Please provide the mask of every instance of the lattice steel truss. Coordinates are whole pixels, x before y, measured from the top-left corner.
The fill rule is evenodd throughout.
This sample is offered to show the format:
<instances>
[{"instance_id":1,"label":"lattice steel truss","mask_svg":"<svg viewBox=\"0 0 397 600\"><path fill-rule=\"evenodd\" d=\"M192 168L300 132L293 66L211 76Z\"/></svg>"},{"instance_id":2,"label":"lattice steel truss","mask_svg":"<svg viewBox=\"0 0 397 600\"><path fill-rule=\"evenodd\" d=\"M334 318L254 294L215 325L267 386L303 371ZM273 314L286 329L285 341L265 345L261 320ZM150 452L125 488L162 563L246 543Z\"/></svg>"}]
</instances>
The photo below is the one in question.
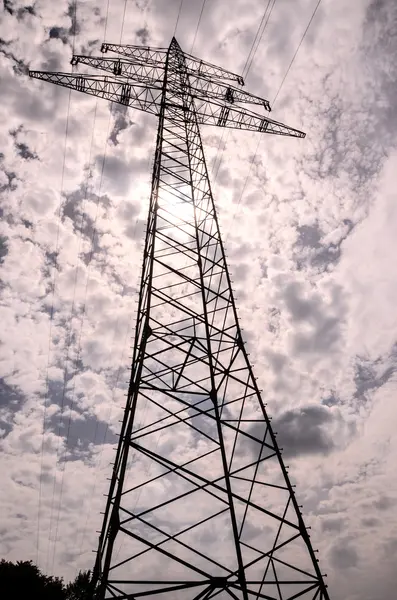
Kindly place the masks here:
<instances>
[{"instance_id":1,"label":"lattice steel truss","mask_svg":"<svg viewBox=\"0 0 397 600\"><path fill-rule=\"evenodd\" d=\"M175 600L242 599L293 600L329 600L328 594L290 480L248 359L239 324L200 137L199 123L205 123L304 138L303 133L240 107L240 103L260 104L269 111L268 102L249 94L231 83L244 84L239 76L185 54L174 38L167 50L105 44L101 47L123 56L114 59L74 56L72 61L111 72L111 77L31 71L31 76L154 113L159 119L130 385L104 518L94 574L98 598L171 598Z\"/></svg>"}]
</instances>

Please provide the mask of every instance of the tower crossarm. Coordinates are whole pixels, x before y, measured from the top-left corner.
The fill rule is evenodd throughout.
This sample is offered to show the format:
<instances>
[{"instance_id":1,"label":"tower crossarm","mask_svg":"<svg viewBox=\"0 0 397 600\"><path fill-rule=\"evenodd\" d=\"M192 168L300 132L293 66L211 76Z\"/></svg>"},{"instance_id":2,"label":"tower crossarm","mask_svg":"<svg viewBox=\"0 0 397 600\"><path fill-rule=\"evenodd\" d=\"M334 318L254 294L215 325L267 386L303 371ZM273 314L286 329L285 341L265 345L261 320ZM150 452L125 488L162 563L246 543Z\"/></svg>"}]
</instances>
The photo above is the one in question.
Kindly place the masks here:
<instances>
[{"instance_id":1,"label":"tower crossarm","mask_svg":"<svg viewBox=\"0 0 397 600\"><path fill-rule=\"evenodd\" d=\"M161 99L161 84L154 86L135 84L105 76L83 75L55 72L37 71L29 71L30 77L50 82L54 84L95 96L140 110L158 115Z\"/></svg>"},{"instance_id":2,"label":"tower crossarm","mask_svg":"<svg viewBox=\"0 0 397 600\"><path fill-rule=\"evenodd\" d=\"M242 89L216 80L194 75L190 75L190 85L193 97L198 99L219 100L224 101L228 104L233 104L238 103L258 105L263 106L266 110L270 112L271 108L268 100L262 98L249 93Z\"/></svg>"},{"instance_id":3,"label":"tower crossarm","mask_svg":"<svg viewBox=\"0 0 397 600\"><path fill-rule=\"evenodd\" d=\"M82 64L108 72L116 76L122 77L151 85L159 83L162 79L164 75L164 65L155 65L133 61L125 58L107 58L79 55L74 55L71 61L72 65ZM190 85L193 97L204 100L216 100L225 101L229 104L240 103L245 103L263 106L267 111L271 110L269 102L265 99L249 93L242 89L221 81L196 74L190 74Z\"/></svg>"},{"instance_id":4,"label":"tower crossarm","mask_svg":"<svg viewBox=\"0 0 397 600\"><path fill-rule=\"evenodd\" d=\"M210 63L197 58L191 55L184 53L186 68L189 74L206 78L229 82L234 82L240 85L244 85L244 81L241 76L216 65ZM167 50L139 46L104 43L101 48L102 52L110 51L134 60L144 60L148 63L154 65L159 65L164 64Z\"/></svg>"},{"instance_id":5,"label":"tower crossarm","mask_svg":"<svg viewBox=\"0 0 397 600\"><path fill-rule=\"evenodd\" d=\"M259 114L242 108L214 101L204 101L196 100L197 121L201 124L215 125L221 127L231 128L292 137L304 138L306 133L290 127Z\"/></svg>"},{"instance_id":6,"label":"tower crossarm","mask_svg":"<svg viewBox=\"0 0 397 600\"><path fill-rule=\"evenodd\" d=\"M161 66L143 62L142 63L118 58L98 57L79 55L73 55L71 62L74 67L79 64L83 64L93 68L112 73L116 77L120 77L147 85L162 85L164 74L164 65Z\"/></svg>"},{"instance_id":7,"label":"tower crossarm","mask_svg":"<svg viewBox=\"0 0 397 600\"><path fill-rule=\"evenodd\" d=\"M228 82L232 81L244 87L244 80L242 76L234 73L211 63L204 61L186 53L184 53L185 60L185 64L189 74L191 74L209 78Z\"/></svg>"},{"instance_id":8,"label":"tower crossarm","mask_svg":"<svg viewBox=\"0 0 397 600\"><path fill-rule=\"evenodd\" d=\"M127 57L132 61L142 64L148 64L152 66L164 66L166 59L167 49L159 48L152 48L143 46L114 44L108 43L103 43L101 47L101 53L113 52Z\"/></svg>"},{"instance_id":9,"label":"tower crossarm","mask_svg":"<svg viewBox=\"0 0 397 600\"><path fill-rule=\"evenodd\" d=\"M30 77L47 81L68 88L157 115L159 114L161 99L161 81L156 85L149 85L101 75L83 75L57 72L35 71L29 71ZM306 137L304 133L256 113L232 105L210 100L196 98L197 119L199 123L218 126L300 138ZM185 119L181 106L180 94L176 90L169 108L175 120L181 120Z\"/></svg>"}]
</instances>

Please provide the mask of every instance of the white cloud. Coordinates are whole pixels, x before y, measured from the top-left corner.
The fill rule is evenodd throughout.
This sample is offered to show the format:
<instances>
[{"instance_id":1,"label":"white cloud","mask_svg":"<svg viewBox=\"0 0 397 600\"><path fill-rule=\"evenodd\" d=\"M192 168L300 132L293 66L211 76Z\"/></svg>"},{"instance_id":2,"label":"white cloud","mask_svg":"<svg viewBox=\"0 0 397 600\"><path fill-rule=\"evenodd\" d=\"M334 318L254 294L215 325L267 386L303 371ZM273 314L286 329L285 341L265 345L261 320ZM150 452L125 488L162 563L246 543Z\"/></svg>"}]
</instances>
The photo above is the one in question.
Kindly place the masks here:
<instances>
[{"instance_id":1,"label":"white cloud","mask_svg":"<svg viewBox=\"0 0 397 600\"><path fill-rule=\"evenodd\" d=\"M394 408L397 333L395 267L396 243L395 148L395 6L386 2L351 3L323 2L280 94L273 116L308 132L306 140L264 138L249 172L258 137L242 131L223 136L214 128L202 130L208 164L222 157L221 167L212 181L244 332L266 401L284 440L293 477L324 569L328 574L332 600L390 600L396 581L390 558L397 541ZM44 568L70 579L79 568L91 568L100 520L113 454L110 442L119 428L128 372L135 303L139 281L156 120L133 111L121 122L120 111L109 111L107 103L72 92L57 87L22 76L25 67L68 71L73 41L69 3L36 1L32 15L16 0L3 13L0 47L1 88L0 227L1 302L0 389L0 436L3 488L0 500L0 554L11 559L35 559L40 473L42 478L39 563ZM255 0L248 3L219 1L206 4L195 45L195 54L238 72L243 66L265 6ZM273 99L315 3L303 0L297 6L278 0L246 80L247 90ZM164 8L162 1L127 3L123 42L167 46L174 29L179 0ZM76 52L98 54L103 35L106 2L77 4ZM176 36L184 49L190 51L201 3L185 0ZM159 451L193 455L196 441L191 430L181 429L179 440L164 431L158 441ZM119 42L124 2L110 3L106 39ZM142 423L149 423L159 411L148 404L141 412ZM137 461L133 477L145 478L146 463ZM44 404L48 431L42 436ZM160 496L165 490L158 483L153 488ZM68 133L65 147L66 118L69 112ZM251 175L239 200L247 173ZM181 524L190 514L180 512ZM70 424L68 444L63 438Z\"/></svg>"}]
</instances>

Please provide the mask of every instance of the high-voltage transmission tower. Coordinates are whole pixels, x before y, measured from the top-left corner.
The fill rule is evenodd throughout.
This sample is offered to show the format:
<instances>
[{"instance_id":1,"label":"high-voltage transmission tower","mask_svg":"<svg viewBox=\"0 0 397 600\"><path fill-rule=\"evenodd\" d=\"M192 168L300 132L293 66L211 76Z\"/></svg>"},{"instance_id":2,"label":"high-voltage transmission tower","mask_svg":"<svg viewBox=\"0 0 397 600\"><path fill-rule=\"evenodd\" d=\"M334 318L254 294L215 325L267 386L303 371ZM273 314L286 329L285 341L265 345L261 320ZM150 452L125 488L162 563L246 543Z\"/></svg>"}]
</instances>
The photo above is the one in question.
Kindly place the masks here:
<instances>
[{"instance_id":1,"label":"high-voltage transmission tower","mask_svg":"<svg viewBox=\"0 0 397 600\"><path fill-rule=\"evenodd\" d=\"M161 49L104 43L101 52L115 52L118 58L73 55L72 65L82 64L109 72L107 76L30 71L30 76L155 114L159 121L144 253L130 384L93 573L97 598L150 598L176 600L240 599L291 600L330 600L280 449L247 356L238 318L203 151L199 125L204 124L303 138L305 134L240 106L251 103L270 111L269 102L244 91L242 77L184 53L174 37L168 49Z\"/></svg>"}]
</instances>

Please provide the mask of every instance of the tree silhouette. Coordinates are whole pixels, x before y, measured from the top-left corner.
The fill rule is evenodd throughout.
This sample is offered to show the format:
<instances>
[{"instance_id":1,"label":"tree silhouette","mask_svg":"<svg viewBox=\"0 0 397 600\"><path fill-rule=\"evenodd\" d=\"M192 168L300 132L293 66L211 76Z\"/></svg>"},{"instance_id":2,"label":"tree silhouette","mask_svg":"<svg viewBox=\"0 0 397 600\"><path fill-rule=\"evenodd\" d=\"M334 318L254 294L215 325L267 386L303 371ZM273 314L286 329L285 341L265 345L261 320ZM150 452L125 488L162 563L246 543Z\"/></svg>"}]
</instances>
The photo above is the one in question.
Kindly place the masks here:
<instances>
[{"instance_id":1,"label":"tree silhouette","mask_svg":"<svg viewBox=\"0 0 397 600\"><path fill-rule=\"evenodd\" d=\"M61 578L44 575L37 566L30 561L18 561L15 563L2 559L0 562L0 596L1 600L28 600L32 599L45 600L95 600L91 586L91 571L80 571L75 580L65 586Z\"/></svg>"},{"instance_id":2,"label":"tree silhouette","mask_svg":"<svg viewBox=\"0 0 397 600\"><path fill-rule=\"evenodd\" d=\"M62 579L55 577L49 577L42 574L38 567L30 561L17 561L15 564L4 559L0 561L0 597L5 600L26 600L29 598L40 598L40 600L65 600L65 593Z\"/></svg>"},{"instance_id":3,"label":"tree silhouette","mask_svg":"<svg viewBox=\"0 0 397 600\"><path fill-rule=\"evenodd\" d=\"M65 589L65 596L66 600L93 600L92 590L91 585L91 571L80 571L76 577L74 581L68 584Z\"/></svg>"}]
</instances>

